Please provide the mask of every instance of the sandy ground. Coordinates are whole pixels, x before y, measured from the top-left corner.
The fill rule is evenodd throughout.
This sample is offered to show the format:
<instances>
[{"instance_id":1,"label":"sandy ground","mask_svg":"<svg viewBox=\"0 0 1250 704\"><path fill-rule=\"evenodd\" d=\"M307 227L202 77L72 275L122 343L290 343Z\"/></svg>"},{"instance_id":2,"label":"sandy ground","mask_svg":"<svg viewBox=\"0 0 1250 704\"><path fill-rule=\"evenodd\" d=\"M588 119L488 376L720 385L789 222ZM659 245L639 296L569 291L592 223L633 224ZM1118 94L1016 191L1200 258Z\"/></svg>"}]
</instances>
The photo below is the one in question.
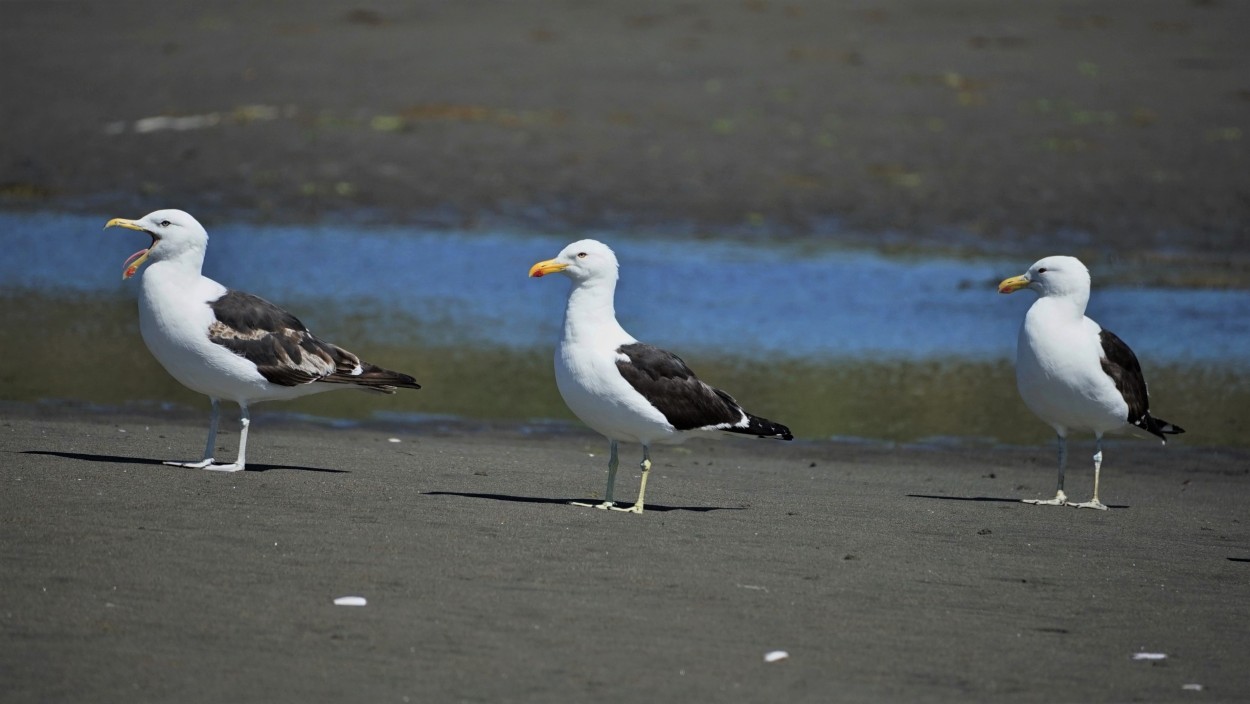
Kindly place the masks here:
<instances>
[{"instance_id":1,"label":"sandy ground","mask_svg":"<svg viewBox=\"0 0 1250 704\"><path fill-rule=\"evenodd\" d=\"M235 476L169 468L158 461L197 455L205 419L1 404L0 429L0 701L552 701L1231 701L1250 694L1245 654L1250 624L1249 456L1244 452L1134 442L1109 445L1101 513L1018 504L1053 491L1053 448L897 448L859 444L730 442L661 450L643 516L568 507L603 490L605 444L590 435L447 426L344 429L255 418L250 471ZM1249 4L1227 0L1060 2L735 2L341 3L58 2L0 1L0 207L136 217L159 207L184 207L210 226L228 217L294 223L346 217L423 226L805 237L894 248L952 246L1035 256L1066 250L1094 264L1140 258L1166 269L1178 256L1203 274L1180 283L1243 286L1250 256ZM1088 444L1074 447L1069 494L1089 493ZM365 595L365 608L333 606L342 595ZM1164 661L1132 661L1136 652L1166 653ZM619 492L631 497L636 479L622 475ZM763 662L772 649L791 653L782 663Z\"/></svg>"},{"instance_id":2,"label":"sandy ground","mask_svg":"<svg viewBox=\"0 0 1250 704\"><path fill-rule=\"evenodd\" d=\"M1125 441L1108 446L1103 498L1114 508L1106 512L1027 506L1017 499L1047 495L1054 486L1051 448L929 448L820 443L702 442L658 451L646 514L633 515L570 507L565 501L598 496L604 479L603 442L579 431L544 436L501 430L464 434L449 428L331 428L256 416L248 472L230 475L164 467L159 460L194 457L202 442L203 418L107 414L8 404L0 424L0 592L0 698L7 702L265 701L1232 701L1250 693L1245 647L1250 625L1250 541L1244 499L1250 489L1247 453ZM1073 467L1068 492L1085 499L1091 472ZM622 471L620 495L633 497L636 473ZM366 596L366 607L334 606L343 595ZM1165 653L1163 661L1133 661L1138 652ZM784 662L764 663L773 649L790 653ZM231 457L236 435L221 438Z\"/></svg>"},{"instance_id":3,"label":"sandy ground","mask_svg":"<svg viewBox=\"0 0 1250 704\"><path fill-rule=\"evenodd\" d=\"M1233 253L1239 266L1214 280L1223 283L1250 270L1250 160L1249 3L1222 0L1107 0L1089 3L902 0L840 3L773 0L601 3L372 2L204 3L182 0L111 2L0 2L0 90L11 102L0 118L0 206L135 216L160 207L182 207L209 223L227 217L288 221L340 216L450 227L602 228L770 236L788 234L902 247L925 243L1045 254L1064 249L1097 261L1154 254L1200 256L1227 269Z\"/></svg>"}]
</instances>

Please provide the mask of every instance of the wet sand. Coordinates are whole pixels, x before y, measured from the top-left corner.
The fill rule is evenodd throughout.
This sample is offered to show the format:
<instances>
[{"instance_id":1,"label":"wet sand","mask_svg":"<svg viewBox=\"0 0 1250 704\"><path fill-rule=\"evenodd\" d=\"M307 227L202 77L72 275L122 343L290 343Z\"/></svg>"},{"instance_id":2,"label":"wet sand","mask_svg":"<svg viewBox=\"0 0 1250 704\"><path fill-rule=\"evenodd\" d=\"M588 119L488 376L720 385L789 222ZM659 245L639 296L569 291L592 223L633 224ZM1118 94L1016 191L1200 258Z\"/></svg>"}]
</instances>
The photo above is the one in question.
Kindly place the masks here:
<instances>
[{"instance_id":1,"label":"wet sand","mask_svg":"<svg viewBox=\"0 0 1250 704\"><path fill-rule=\"evenodd\" d=\"M335 428L256 414L247 473L228 475L164 467L159 460L193 458L203 442L203 418L178 413L156 416L6 404L0 425L3 618L0 687L4 701L1159 701L1243 699L1250 688L1244 653L1249 617L1250 542L1244 500L1250 485L1246 452L1128 441L1108 445L1103 490L1110 512L1028 506L1018 499L1049 496L1055 480L1051 447L899 447L848 443L702 442L658 450L644 515L609 513L565 505L602 492L604 442L579 430L533 435L502 428L465 433L452 426ZM1073 447L1068 493L1086 499L1091 482L1087 441ZM622 470L618 498L633 498L637 473ZM366 596L365 607L334 606L343 595ZM1165 653L1162 662L1133 661L1137 652ZM230 458L238 436L229 431L220 440ZM785 649L790 658L768 665L763 655Z\"/></svg>"},{"instance_id":2,"label":"wet sand","mask_svg":"<svg viewBox=\"0 0 1250 704\"><path fill-rule=\"evenodd\" d=\"M1219 271L1187 276L1189 283L1233 284L1249 271L1250 85L1246 81L1250 4L1220 0L1121 0L1082 4L973 2L823 3L809 2L475 3L327 2L206 5L186 0L135 2L0 2L0 91L21 101L0 118L0 206L136 216L159 207L183 207L210 225L223 218L302 222L337 216L461 228L594 229L766 237L789 235L890 247L936 246L1025 253L1024 262L1062 248L1094 263L1193 257Z\"/></svg>"}]
</instances>

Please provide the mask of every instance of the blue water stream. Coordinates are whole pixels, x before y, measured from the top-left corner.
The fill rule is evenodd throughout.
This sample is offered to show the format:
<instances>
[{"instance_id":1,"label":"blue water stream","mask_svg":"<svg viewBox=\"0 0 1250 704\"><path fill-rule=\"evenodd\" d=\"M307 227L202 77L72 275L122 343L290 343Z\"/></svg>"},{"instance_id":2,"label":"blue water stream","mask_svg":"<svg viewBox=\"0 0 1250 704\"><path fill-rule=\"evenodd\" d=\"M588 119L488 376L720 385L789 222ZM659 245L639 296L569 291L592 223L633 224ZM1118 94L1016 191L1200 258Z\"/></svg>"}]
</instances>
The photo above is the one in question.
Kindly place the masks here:
<instances>
[{"instance_id":1,"label":"blue water stream","mask_svg":"<svg viewBox=\"0 0 1250 704\"><path fill-rule=\"evenodd\" d=\"M780 353L793 358L1004 358L1012 356L1020 320L1034 297L1029 291L1003 297L994 290L997 280L1024 272L1033 257L1012 261L894 258L867 252L819 249L793 244L763 246L690 239L666 241L615 233L601 237L619 254L622 276L617 298L618 318L636 337L680 351L713 351L748 357ZM529 347L551 345L556 338L569 285L562 277L527 279L530 264L551 257L575 237L506 233L464 233L350 225L276 226L207 221L211 239L204 273L228 286L256 293L290 309L315 330L332 325L332 316L359 314L369 335L401 343L408 340ZM1098 287L1097 272L1089 314L1154 362L1250 361L1250 291L1228 291ZM5 253L0 260L0 289L8 294L133 296L138 280L121 281L122 261L148 243L145 236L125 229L100 230L111 214L95 218L50 214L0 213Z\"/></svg>"}]
</instances>

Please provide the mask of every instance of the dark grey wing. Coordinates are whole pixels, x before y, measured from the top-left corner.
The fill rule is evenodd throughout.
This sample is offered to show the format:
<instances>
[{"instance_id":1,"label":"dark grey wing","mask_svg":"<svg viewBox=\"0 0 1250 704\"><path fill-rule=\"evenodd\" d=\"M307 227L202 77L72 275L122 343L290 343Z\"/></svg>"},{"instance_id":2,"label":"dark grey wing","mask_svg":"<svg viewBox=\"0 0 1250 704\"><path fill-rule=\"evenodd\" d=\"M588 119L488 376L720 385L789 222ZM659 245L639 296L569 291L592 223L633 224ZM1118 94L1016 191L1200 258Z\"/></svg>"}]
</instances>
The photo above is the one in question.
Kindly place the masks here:
<instances>
[{"instance_id":1,"label":"dark grey wing","mask_svg":"<svg viewBox=\"0 0 1250 704\"><path fill-rule=\"evenodd\" d=\"M294 386L316 382L348 384L392 394L398 388L420 389L420 385L411 376L379 367L361 360L352 352L317 338L291 313L255 295L231 290L215 301L209 302L217 319L209 328L210 340L251 361L267 381L284 386Z\"/></svg>"},{"instance_id":2,"label":"dark grey wing","mask_svg":"<svg viewBox=\"0 0 1250 704\"><path fill-rule=\"evenodd\" d=\"M1120 338L1110 331L1103 329L1099 334L1103 352L1101 360L1102 369L1113 381L1128 405L1128 422L1135 423L1148 414L1149 406L1147 386L1139 362L1134 353Z\"/></svg>"},{"instance_id":3,"label":"dark grey wing","mask_svg":"<svg viewBox=\"0 0 1250 704\"><path fill-rule=\"evenodd\" d=\"M209 304L217 320L209 328L210 340L245 358L257 366L258 371L271 383L286 386L295 386L318 381L337 373L348 373L359 367L359 360L351 353L319 340L294 315L259 297L246 293L232 290Z\"/></svg>"},{"instance_id":4,"label":"dark grey wing","mask_svg":"<svg viewBox=\"0 0 1250 704\"><path fill-rule=\"evenodd\" d=\"M632 343L618 348L617 366L623 377L661 413L679 431L723 424L734 424L743 420L744 414L732 397L700 381L678 356L651 345L640 343Z\"/></svg>"},{"instance_id":5,"label":"dark grey wing","mask_svg":"<svg viewBox=\"0 0 1250 704\"><path fill-rule=\"evenodd\" d=\"M1146 383L1139 362L1132 350L1116 335L1105 329L1100 331L1100 340L1103 352L1101 363L1104 372L1111 378L1128 405L1128 422L1166 441L1165 434L1180 434L1185 430L1166 421L1152 417L1149 412L1149 401Z\"/></svg>"},{"instance_id":6,"label":"dark grey wing","mask_svg":"<svg viewBox=\"0 0 1250 704\"><path fill-rule=\"evenodd\" d=\"M662 413L676 430L715 429L747 434L791 438L789 430L783 426L749 414L728 394L701 381L678 356L654 346L642 343L631 343L618 348L617 368L628 383Z\"/></svg>"}]
</instances>

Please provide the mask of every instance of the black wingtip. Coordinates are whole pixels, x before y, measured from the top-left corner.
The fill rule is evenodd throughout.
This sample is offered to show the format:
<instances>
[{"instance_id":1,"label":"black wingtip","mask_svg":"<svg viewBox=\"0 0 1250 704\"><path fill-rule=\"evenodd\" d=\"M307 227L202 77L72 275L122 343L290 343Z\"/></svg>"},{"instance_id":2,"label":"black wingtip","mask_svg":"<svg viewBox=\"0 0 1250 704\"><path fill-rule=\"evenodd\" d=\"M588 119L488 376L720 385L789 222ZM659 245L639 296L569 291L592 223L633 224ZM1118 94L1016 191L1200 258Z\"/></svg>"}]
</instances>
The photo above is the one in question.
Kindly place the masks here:
<instances>
[{"instance_id":1,"label":"black wingtip","mask_svg":"<svg viewBox=\"0 0 1250 704\"><path fill-rule=\"evenodd\" d=\"M393 387L398 388L411 389L416 390L421 388L420 384L416 382L414 378L403 374L395 373L395 376L386 379L386 384Z\"/></svg>"},{"instance_id":2,"label":"black wingtip","mask_svg":"<svg viewBox=\"0 0 1250 704\"><path fill-rule=\"evenodd\" d=\"M365 362L361 362L362 374L335 374L325 378L322 381L355 385L367 389L392 394L401 388L408 389L420 389L421 387L412 376L390 370Z\"/></svg>"},{"instance_id":3,"label":"black wingtip","mask_svg":"<svg viewBox=\"0 0 1250 704\"><path fill-rule=\"evenodd\" d=\"M1147 414L1132 423L1133 424L1159 438L1166 444L1166 435L1177 435L1185 433L1185 430L1181 427L1162 419L1156 418Z\"/></svg>"},{"instance_id":4,"label":"black wingtip","mask_svg":"<svg viewBox=\"0 0 1250 704\"><path fill-rule=\"evenodd\" d=\"M400 379L393 384L399 388L403 388L416 390L421 388L421 385L412 377L404 374L396 373L396 375Z\"/></svg>"},{"instance_id":5,"label":"black wingtip","mask_svg":"<svg viewBox=\"0 0 1250 704\"><path fill-rule=\"evenodd\" d=\"M749 425L743 432L755 435L760 438L774 438L788 441L793 440L793 436L789 428L781 424L762 418L754 416L748 415L749 421Z\"/></svg>"}]
</instances>

